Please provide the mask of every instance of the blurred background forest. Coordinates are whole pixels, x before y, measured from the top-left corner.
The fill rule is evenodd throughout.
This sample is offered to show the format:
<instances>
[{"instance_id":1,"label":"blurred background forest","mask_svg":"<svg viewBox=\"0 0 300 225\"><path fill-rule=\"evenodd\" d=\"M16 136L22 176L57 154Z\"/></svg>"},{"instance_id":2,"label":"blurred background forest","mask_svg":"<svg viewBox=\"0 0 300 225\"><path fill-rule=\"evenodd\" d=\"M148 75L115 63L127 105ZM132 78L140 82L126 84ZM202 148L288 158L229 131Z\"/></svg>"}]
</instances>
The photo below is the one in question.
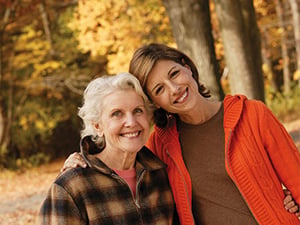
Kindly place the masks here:
<instances>
[{"instance_id":1,"label":"blurred background forest","mask_svg":"<svg viewBox=\"0 0 300 225\"><path fill-rule=\"evenodd\" d=\"M78 150L81 122L77 116L77 112L82 100L82 93L86 85L91 79L104 74L112 74L128 70L129 61L135 49L146 43L158 42L177 47L193 58L199 69L201 82L205 83L215 99L223 99L225 94L243 93L250 98L263 100L283 123L300 119L300 0L238 0L234 1L220 0L79 0L0 0L0 168L16 169L21 167L28 168L60 157L64 158L71 152Z\"/></svg>"}]
</instances>

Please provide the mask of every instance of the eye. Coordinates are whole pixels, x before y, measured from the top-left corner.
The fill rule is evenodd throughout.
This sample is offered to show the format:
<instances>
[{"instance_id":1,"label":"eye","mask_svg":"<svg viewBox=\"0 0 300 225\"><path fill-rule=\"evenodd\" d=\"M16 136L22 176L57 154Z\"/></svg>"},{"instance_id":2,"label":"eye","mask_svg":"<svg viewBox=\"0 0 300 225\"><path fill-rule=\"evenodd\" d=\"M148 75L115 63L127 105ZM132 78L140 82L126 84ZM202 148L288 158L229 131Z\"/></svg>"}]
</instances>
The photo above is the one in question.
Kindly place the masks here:
<instances>
[{"instance_id":1,"label":"eye","mask_svg":"<svg viewBox=\"0 0 300 225\"><path fill-rule=\"evenodd\" d=\"M140 114L144 112L144 109L140 107L134 109L134 113Z\"/></svg>"},{"instance_id":2,"label":"eye","mask_svg":"<svg viewBox=\"0 0 300 225\"><path fill-rule=\"evenodd\" d=\"M163 90L163 86L158 86L160 87L157 87L155 91L155 95L159 95Z\"/></svg>"},{"instance_id":3,"label":"eye","mask_svg":"<svg viewBox=\"0 0 300 225\"><path fill-rule=\"evenodd\" d=\"M117 110L113 112L112 112L111 116L114 117L120 117L122 114L122 112L118 110Z\"/></svg>"},{"instance_id":4,"label":"eye","mask_svg":"<svg viewBox=\"0 0 300 225\"><path fill-rule=\"evenodd\" d=\"M173 78L179 74L179 70L177 70L173 71L170 75L170 78Z\"/></svg>"}]
</instances>

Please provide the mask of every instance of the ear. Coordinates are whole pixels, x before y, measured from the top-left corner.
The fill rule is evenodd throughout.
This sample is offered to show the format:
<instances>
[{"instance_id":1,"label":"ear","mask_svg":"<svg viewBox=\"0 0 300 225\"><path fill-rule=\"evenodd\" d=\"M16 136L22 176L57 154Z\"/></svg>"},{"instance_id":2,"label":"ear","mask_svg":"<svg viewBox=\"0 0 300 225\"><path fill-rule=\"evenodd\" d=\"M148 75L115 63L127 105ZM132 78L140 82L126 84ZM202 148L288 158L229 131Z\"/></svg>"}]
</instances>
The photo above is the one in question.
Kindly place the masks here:
<instances>
[{"instance_id":1,"label":"ear","mask_svg":"<svg viewBox=\"0 0 300 225\"><path fill-rule=\"evenodd\" d=\"M154 103L153 104L156 109L162 108L160 106Z\"/></svg>"},{"instance_id":2,"label":"ear","mask_svg":"<svg viewBox=\"0 0 300 225\"><path fill-rule=\"evenodd\" d=\"M187 64L183 65L191 71L191 67Z\"/></svg>"},{"instance_id":3,"label":"ear","mask_svg":"<svg viewBox=\"0 0 300 225\"><path fill-rule=\"evenodd\" d=\"M185 61L183 57L181 60L184 66L185 67L189 69L190 71L191 69L191 68Z\"/></svg>"},{"instance_id":4,"label":"ear","mask_svg":"<svg viewBox=\"0 0 300 225\"><path fill-rule=\"evenodd\" d=\"M93 121L93 125L99 137L102 137L103 135L103 131L101 125L97 122L98 123L94 122Z\"/></svg>"}]
</instances>

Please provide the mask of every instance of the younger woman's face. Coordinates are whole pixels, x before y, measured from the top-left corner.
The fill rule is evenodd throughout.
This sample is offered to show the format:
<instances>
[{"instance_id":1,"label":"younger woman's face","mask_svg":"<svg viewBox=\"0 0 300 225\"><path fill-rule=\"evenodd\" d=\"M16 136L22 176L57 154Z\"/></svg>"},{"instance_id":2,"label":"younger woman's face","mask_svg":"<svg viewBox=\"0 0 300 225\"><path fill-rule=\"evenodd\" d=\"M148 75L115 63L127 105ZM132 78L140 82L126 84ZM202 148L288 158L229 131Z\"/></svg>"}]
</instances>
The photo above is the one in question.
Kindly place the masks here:
<instances>
[{"instance_id":1,"label":"younger woman's face","mask_svg":"<svg viewBox=\"0 0 300 225\"><path fill-rule=\"evenodd\" d=\"M196 82L192 76L192 72L189 66L184 66L175 62L171 60L159 60L152 69L148 76L146 86L147 92L150 97L157 107L161 107L167 111L171 113L181 114L185 114L195 106L197 97L200 95L198 91L198 87Z\"/></svg>"}]
</instances>

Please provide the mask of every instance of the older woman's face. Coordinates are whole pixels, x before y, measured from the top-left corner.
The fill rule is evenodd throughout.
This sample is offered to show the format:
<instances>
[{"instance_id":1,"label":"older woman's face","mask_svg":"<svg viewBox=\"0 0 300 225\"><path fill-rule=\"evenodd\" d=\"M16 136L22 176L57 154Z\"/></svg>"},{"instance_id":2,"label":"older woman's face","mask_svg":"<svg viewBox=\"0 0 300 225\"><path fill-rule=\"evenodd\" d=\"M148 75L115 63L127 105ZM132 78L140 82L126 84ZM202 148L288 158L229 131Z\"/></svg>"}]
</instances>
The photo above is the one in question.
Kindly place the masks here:
<instances>
[{"instance_id":1,"label":"older woman's face","mask_svg":"<svg viewBox=\"0 0 300 225\"><path fill-rule=\"evenodd\" d=\"M105 150L115 151L115 153L122 152L130 152L134 153L139 151L145 143L148 137L150 130L149 125L149 121L145 106L142 97L137 94L134 90L120 90L113 93L105 97L102 106L103 108L98 130L104 134L106 143Z\"/></svg>"}]
</instances>

